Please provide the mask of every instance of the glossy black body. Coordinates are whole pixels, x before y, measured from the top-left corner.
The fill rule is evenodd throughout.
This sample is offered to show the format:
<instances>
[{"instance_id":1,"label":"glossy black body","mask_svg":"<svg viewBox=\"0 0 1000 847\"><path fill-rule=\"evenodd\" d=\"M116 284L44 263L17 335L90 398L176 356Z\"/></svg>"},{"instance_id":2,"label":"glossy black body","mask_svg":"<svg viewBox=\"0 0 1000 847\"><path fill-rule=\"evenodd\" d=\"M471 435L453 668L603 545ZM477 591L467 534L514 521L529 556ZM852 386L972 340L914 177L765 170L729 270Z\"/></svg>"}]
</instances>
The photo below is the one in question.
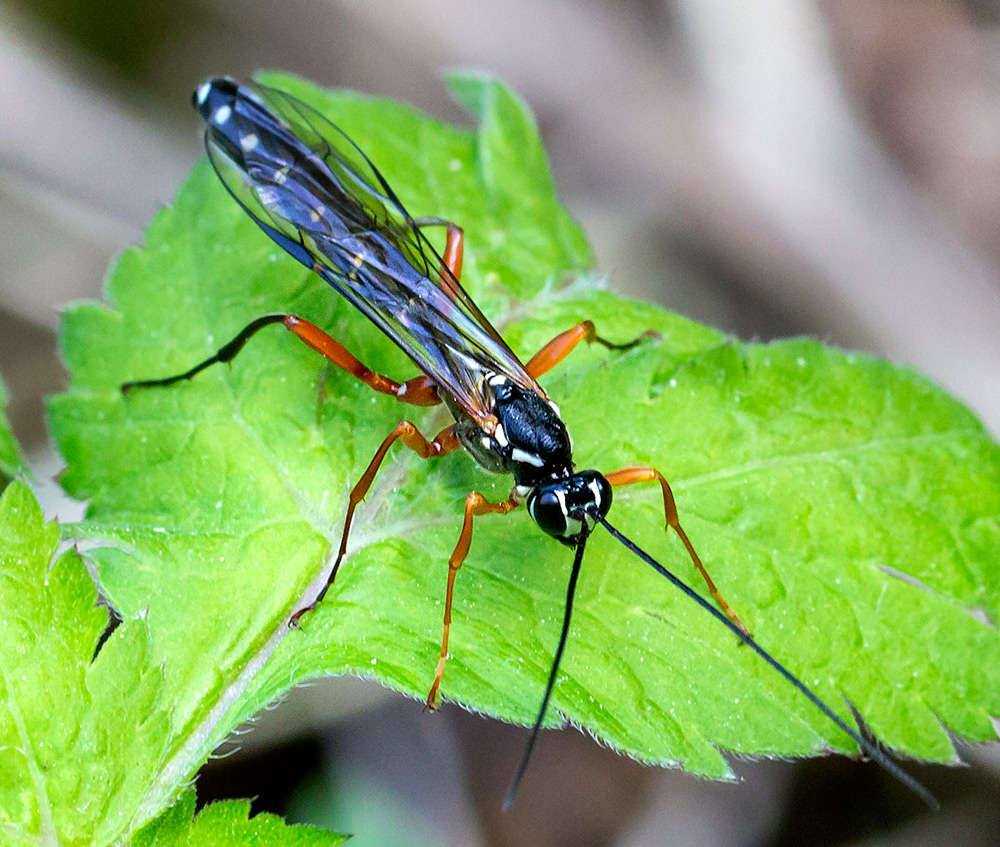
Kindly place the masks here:
<instances>
[{"instance_id":1,"label":"glossy black body","mask_svg":"<svg viewBox=\"0 0 1000 847\"><path fill-rule=\"evenodd\" d=\"M195 105L206 124L205 143L211 163L228 191L265 233L299 262L319 275L390 338L426 374L480 425L488 425L491 413L485 375L501 373L529 392L542 390L457 281L379 171L344 132L306 104L283 91L223 78L204 83L195 93Z\"/></svg>"},{"instance_id":2,"label":"glossy black body","mask_svg":"<svg viewBox=\"0 0 1000 847\"><path fill-rule=\"evenodd\" d=\"M400 346L429 379L455 418L454 434L485 469L514 476L513 500L524 501L538 527L576 550L567 590L564 620L539 712L505 805L512 803L550 702L568 635L576 586L590 529L597 523L746 644L879 764L934 808L934 798L756 642L742 624L723 613L605 520L613 498L608 480L596 470L574 471L570 438L559 411L463 289L367 156L339 129L306 104L281 91L222 78L204 83L193 99L206 125L205 141L211 162L226 188L263 231L303 265L316 272ZM287 316L271 315L256 319L230 345L234 355L257 329ZM214 362L232 359L218 355L177 377L122 386L165 385L191 376ZM683 537L693 560L715 591L675 517L666 520Z\"/></svg>"},{"instance_id":3,"label":"glossy black body","mask_svg":"<svg viewBox=\"0 0 1000 847\"><path fill-rule=\"evenodd\" d=\"M220 77L198 87L193 102L206 124L205 140L211 163L229 192L268 236L305 266L316 272L392 339L434 383L438 393L455 417L455 434L476 461L489 471L514 475L514 498L525 501L534 520L543 530L567 544L576 544L591 507L606 515L611 503L610 486L597 471L574 471L570 437L556 407L460 285L376 167L343 131L303 102L276 89Z\"/></svg>"}]
</instances>

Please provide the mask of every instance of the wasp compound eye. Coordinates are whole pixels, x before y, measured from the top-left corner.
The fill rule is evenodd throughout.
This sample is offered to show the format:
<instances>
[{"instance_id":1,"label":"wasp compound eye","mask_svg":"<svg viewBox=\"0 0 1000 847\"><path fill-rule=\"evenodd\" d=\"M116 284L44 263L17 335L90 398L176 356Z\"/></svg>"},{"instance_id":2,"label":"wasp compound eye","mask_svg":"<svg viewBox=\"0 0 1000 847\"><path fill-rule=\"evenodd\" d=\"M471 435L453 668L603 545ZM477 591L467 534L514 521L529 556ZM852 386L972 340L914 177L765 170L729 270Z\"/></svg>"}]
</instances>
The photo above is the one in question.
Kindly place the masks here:
<instances>
[{"instance_id":1,"label":"wasp compound eye","mask_svg":"<svg viewBox=\"0 0 1000 847\"><path fill-rule=\"evenodd\" d=\"M527 501L527 506L529 513L536 524L547 534L557 537L562 537L566 531L568 517L565 496L563 489L563 481L536 488L529 497Z\"/></svg>"},{"instance_id":2,"label":"wasp compound eye","mask_svg":"<svg viewBox=\"0 0 1000 847\"><path fill-rule=\"evenodd\" d=\"M598 471L588 470L537 487L528 497L527 507L532 518L539 527L548 534L567 544L576 544L580 536L586 516L595 509L603 516L607 514L612 502L611 486Z\"/></svg>"}]
</instances>

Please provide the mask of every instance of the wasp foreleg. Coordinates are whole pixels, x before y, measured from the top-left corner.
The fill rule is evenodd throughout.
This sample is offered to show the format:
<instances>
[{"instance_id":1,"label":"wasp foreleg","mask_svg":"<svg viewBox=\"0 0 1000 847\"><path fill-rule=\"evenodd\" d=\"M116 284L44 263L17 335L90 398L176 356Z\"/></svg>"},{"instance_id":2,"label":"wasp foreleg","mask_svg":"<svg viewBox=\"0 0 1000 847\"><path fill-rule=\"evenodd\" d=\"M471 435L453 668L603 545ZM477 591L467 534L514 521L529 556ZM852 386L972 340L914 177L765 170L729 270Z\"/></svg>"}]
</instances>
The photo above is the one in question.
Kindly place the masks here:
<instances>
[{"instance_id":1,"label":"wasp foreleg","mask_svg":"<svg viewBox=\"0 0 1000 847\"><path fill-rule=\"evenodd\" d=\"M710 593L720 608L735 625L746 635L750 637L750 632L722 596L700 559L694 547L680 523L674 496L667 480L657 469L647 466L635 466L609 473L604 476L612 487L627 485L636 483L656 481L660 483L663 499L666 528L675 531L685 547L693 563L700 573L706 584Z\"/></svg>"},{"instance_id":2,"label":"wasp foreleg","mask_svg":"<svg viewBox=\"0 0 1000 847\"><path fill-rule=\"evenodd\" d=\"M520 504L514 496L498 503L490 502L479 492L470 492L465 499L465 512L463 526L457 543L449 559L449 568L447 582L443 629L440 654L433 683L427 697L425 708L432 710L436 708L438 692L441 684L447 658L454 585L455 579L467 556L471 543L474 517L492 513L507 514Z\"/></svg>"}]
</instances>

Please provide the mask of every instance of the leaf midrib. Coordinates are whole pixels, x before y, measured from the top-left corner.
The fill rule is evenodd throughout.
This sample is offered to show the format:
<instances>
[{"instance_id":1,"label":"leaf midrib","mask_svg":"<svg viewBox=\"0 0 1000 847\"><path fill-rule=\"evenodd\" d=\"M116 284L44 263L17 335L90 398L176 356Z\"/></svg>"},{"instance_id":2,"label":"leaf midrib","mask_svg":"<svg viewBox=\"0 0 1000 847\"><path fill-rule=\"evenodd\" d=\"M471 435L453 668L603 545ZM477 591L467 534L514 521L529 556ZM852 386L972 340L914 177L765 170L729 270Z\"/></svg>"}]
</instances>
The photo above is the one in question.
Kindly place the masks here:
<instances>
[{"instance_id":1,"label":"leaf midrib","mask_svg":"<svg viewBox=\"0 0 1000 847\"><path fill-rule=\"evenodd\" d=\"M689 489L720 481L726 481L766 470L807 464L811 462L828 463L875 450L884 449L888 450L924 444L928 445L951 442L965 438L976 440L984 438L983 431L969 427L939 432L879 439L826 450L810 450L776 455L763 459L745 462L710 472L671 481L673 489Z\"/></svg>"}]
</instances>

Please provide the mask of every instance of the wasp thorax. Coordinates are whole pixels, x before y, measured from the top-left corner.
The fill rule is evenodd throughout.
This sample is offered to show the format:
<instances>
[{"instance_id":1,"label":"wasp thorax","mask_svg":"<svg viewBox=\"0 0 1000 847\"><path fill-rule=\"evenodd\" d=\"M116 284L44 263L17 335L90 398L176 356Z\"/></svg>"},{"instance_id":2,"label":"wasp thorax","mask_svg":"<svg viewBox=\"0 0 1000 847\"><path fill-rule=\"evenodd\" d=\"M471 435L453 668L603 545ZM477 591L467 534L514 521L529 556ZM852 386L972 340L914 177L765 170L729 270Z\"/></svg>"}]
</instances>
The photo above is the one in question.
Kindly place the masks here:
<instances>
[{"instance_id":1,"label":"wasp thorax","mask_svg":"<svg viewBox=\"0 0 1000 847\"><path fill-rule=\"evenodd\" d=\"M506 376L494 375L487 380L493 395L494 412L499 422L491 437L490 447L503 457L507 470L514 474L516 483L521 486L533 486L556 477L565 477L571 473L572 463L570 439L566 428L554 406L538 393L524 389Z\"/></svg>"},{"instance_id":2,"label":"wasp thorax","mask_svg":"<svg viewBox=\"0 0 1000 847\"><path fill-rule=\"evenodd\" d=\"M612 500L612 490L610 484L601 473L595 470L583 470L568 477L537 486L527 496L527 508L532 518L541 529L566 544L574 545L578 542L585 519L591 528L594 520L588 516L595 510L602 516L607 516Z\"/></svg>"}]
</instances>

